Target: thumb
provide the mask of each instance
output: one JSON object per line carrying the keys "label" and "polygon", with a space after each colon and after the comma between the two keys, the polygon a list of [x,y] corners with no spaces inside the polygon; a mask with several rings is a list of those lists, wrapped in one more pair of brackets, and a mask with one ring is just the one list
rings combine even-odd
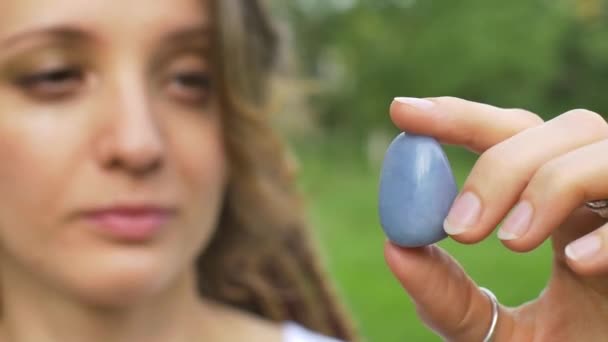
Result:
{"label": "thumb", "polygon": [[[489,298],[480,290],[457,262],[443,250],[436,246],[429,246],[413,249],[401,248],[389,242],[385,248],[385,257],[390,268],[414,302],[419,316],[429,328],[450,341],[483,341],[490,327],[492,318],[492,304]],[[506,326],[512,326],[512,318],[508,316],[504,309],[500,309],[498,324],[496,328],[495,341],[503,341],[497,337],[505,334]]]}

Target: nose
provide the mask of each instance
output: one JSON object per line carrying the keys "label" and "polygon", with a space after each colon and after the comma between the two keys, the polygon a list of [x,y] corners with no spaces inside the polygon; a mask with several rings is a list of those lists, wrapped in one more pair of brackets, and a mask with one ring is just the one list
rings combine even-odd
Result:
{"label": "nose", "polygon": [[148,174],[158,169],[163,165],[165,149],[162,133],[157,118],[153,112],[150,99],[142,82],[132,81],[124,81],[106,98],[103,115],[108,118],[106,129],[99,140],[98,147],[100,159],[105,168],[120,169],[134,175]]}

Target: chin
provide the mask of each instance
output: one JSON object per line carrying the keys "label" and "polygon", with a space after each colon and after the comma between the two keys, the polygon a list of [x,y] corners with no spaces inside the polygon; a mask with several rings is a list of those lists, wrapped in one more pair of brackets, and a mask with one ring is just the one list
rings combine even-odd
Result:
{"label": "chin", "polygon": [[186,269],[186,265],[178,267],[176,254],[164,253],[153,249],[124,247],[118,250],[101,255],[85,256],[78,262],[77,266],[64,270],[69,274],[64,274],[64,288],[74,294],[82,301],[89,305],[111,309],[118,309],[136,305],[156,296],[160,296],[165,291],[176,285]]}

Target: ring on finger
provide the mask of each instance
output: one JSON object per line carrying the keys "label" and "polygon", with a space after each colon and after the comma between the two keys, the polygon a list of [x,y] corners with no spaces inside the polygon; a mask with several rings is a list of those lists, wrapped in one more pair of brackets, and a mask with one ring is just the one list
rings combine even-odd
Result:
{"label": "ring on finger", "polygon": [[491,322],[490,327],[483,340],[483,342],[489,342],[493,341],[495,333],[498,320],[499,312],[499,305],[496,296],[489,289],[482,287],[478,288],[489,298],[492,304],[492,318]]}
{"label": "ring on finger", "polygon": [[608,218],[608,199],[604,199],[606,200],[598,200],[586,202],[585,205],[586,207],[600,216],[604,218]]}

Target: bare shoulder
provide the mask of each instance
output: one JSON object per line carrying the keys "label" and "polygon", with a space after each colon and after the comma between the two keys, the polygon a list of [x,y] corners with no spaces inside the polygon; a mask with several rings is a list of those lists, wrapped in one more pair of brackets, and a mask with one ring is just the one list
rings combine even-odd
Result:
{"label": "bare shoulder", "polygon": [[[283,325],[262,318],[241,310],[220,303],[205,301],[203,305],[205,305],[204,311],[212,310],[214,318],[213,335],[219,337],[213,341],[230,342],[234,341],[267,342],[283,342]],[[209,330],[205,330],[204,334],[208,337]]]}

